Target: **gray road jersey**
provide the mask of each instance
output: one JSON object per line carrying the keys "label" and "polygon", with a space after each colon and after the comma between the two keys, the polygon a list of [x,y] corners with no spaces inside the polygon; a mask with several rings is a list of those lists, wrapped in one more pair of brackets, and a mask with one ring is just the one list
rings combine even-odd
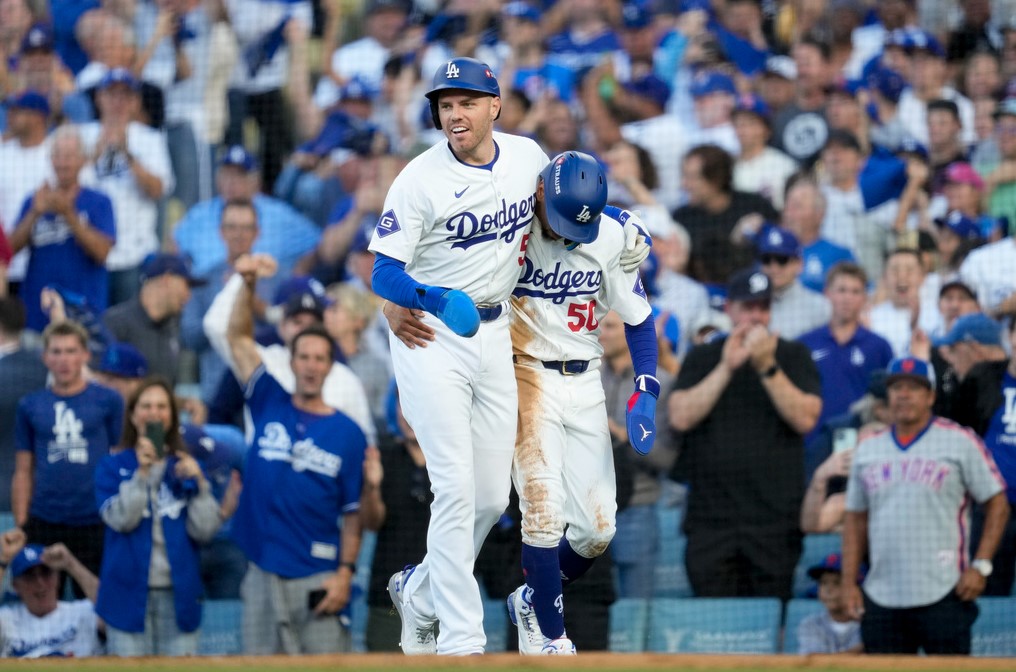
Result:
{"label": "gray road jersey", "polygon": [[928,427],[906,448],[901,448],[890,430],[886,430],[862,442],[855,453],[847,491],[847,511],[868,513],[868,535],[871,566],[863,586],[869,597],[881,606],[899,608],[922,606],[937,602],[953,588],[967,565],[971,499],[982,502],[1002,491],[1005,486],[993,459],[973,432],[948,420],[934,418]]}

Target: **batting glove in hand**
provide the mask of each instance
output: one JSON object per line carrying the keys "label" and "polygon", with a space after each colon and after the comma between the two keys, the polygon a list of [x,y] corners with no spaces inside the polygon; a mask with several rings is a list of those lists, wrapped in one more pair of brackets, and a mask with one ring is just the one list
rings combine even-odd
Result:
{"label": "batting glove in hand", "polygon": [[626,418],[627,431],[630,443],[637,453],[647,455],[652,449],[656,435],[655,413],[660,390],[660,383],[658,379],[649,375],[642,375],[635,378],[635,391],[628,400]]}
{"label": "batting glove in hand", "polygon": [[471,298],[464,291],[440,287],[428,287],[425,291],[423,298],[423,305],[424,309],[435,315],[455,333],[460,336],[471,337],[477,333],[480,322],[479,314]]}
{"label": "batting glove in hand", "polygon": [[650,236],[636,216],[630,214],[623,223],[623,229],[625,236],[625,248],[620,257],[620,264],[623,271],[627,273],[637,271],[641,264],[648,256],[651,250],[652,240]]}

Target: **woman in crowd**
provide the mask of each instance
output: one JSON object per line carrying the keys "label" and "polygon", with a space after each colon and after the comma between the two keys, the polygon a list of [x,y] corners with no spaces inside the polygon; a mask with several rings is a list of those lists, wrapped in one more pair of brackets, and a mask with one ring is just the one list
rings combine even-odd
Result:
{"label": "woman in crowd", "polygon": [[106,457],[99,465],[95,481],[100,514],[107,527],[96,612],[106,622],[109,654],[124,656],[161,655],[195,655],[201,616],[201,586],[199,546],[212,538],[220,526],[219,506],[200,465],[185,449],[179,430],[179,412],[167,381],[154,377],[144,380],[127,401],[123,442],[124,450]]}

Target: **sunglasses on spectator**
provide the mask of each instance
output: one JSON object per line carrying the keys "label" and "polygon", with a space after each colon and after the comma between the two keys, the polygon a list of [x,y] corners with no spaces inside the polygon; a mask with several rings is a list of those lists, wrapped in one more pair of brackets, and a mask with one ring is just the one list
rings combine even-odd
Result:
{"label": "sunglasses on spectator", "polygon": [[775,263],[781,266],[785,266],[791,261],[792,257],[785,255],[769,254],[765,254],[760,257],[761,264],[764,266]]}

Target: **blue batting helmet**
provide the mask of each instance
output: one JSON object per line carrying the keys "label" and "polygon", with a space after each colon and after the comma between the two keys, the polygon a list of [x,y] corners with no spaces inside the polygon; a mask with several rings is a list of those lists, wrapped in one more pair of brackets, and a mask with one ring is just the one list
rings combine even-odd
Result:
{"label": "blue batting helmet", "polygon": [[496,78],[489,66],[475,59],[466,57],[460,57],[451,60],[438,68],[434,75],[431,89],[425,94],[429,101],[433,121],[436,128],[441,129],[437,103],[440,93],[447,90],[459,90],[472,91],[500,98],[500,88]]}
{"label": "blue batting helmet", "polygon": [[574,243],[589,243],[597,238],[602,211],[607,203],[607,187],[605,174],[598,161],[590,155],[573,150],[558,155],[541,172],[544,188],[547,224],[555,233]]}

